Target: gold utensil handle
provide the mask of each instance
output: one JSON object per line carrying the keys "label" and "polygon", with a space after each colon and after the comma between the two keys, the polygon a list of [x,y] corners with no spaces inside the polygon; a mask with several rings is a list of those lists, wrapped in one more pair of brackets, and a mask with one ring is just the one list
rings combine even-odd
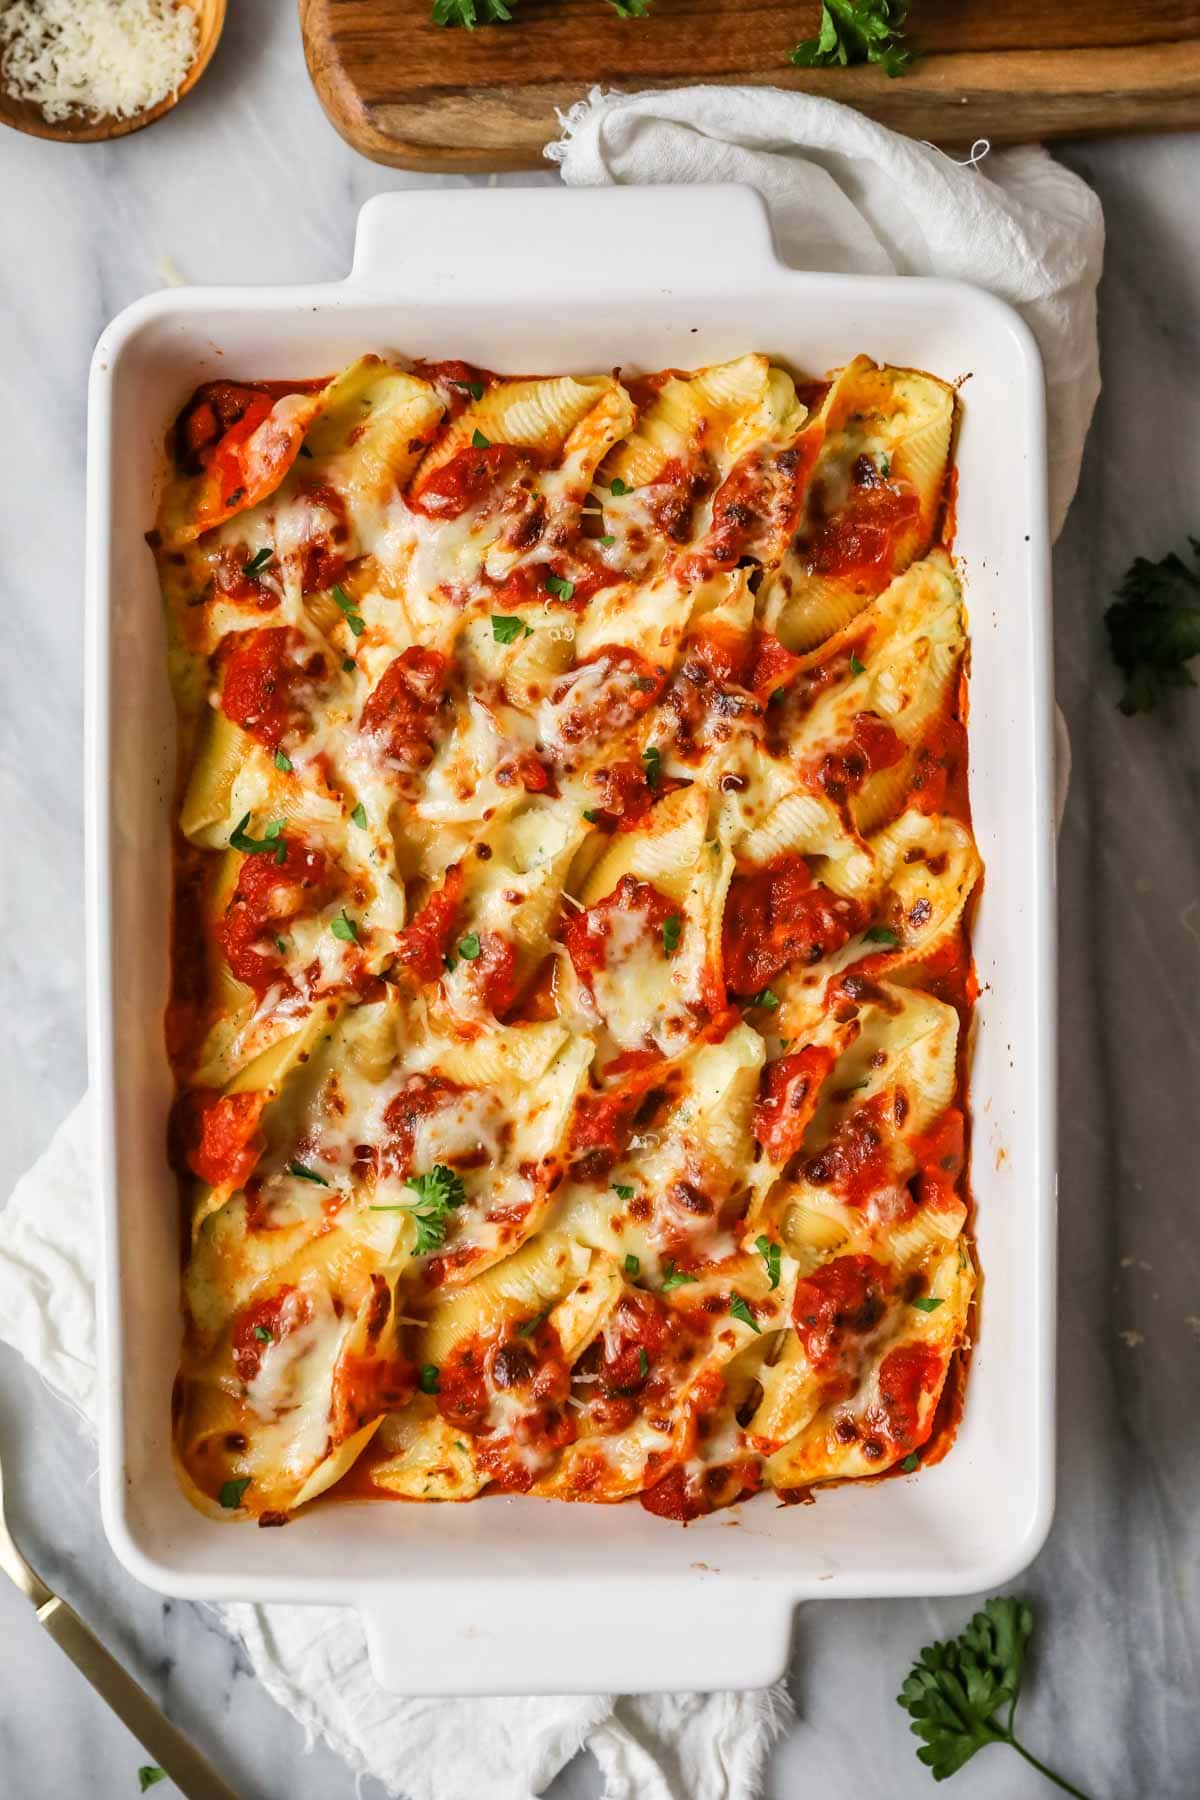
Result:
{"label": "gold utensil handle", "polygon": [[169,1721],[158,1706],[106,1648],[66,1602],[55,1595],[37,1609],[37,1617],[44,1628],[188,1800],[239,1800],[233,1790],[221,1779],[193,1744]]}

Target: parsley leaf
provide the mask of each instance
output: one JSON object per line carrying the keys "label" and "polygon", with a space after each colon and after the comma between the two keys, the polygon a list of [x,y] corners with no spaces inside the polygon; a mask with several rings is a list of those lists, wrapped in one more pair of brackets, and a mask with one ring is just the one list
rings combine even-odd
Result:
{"label": "parsley leaf", "polygon": [[349,628],[355,637],[361,636],[365,628],[365,624],[355,602],[350,599],[339,584],[334,584],[331,590],[331,597],[344,615]]}
{"label": "parsley leaf", "polygon": [[649,1371],[649,1359],[647,1351],[644,1347],[639,1347],[639,1371],[641,1379],[645,1380]]}
{"label": "parsley leaf", "polygon": [[282,772],[291,772],[293,768],[292,762],[281,749],[276,749],[274,757],[274,763],[276,768]]}
{"label": "parsley leaf", "polygon": [[695,1282],[698,1277],[677,1270],[672,1260],[668,1259],[663,1266],[663,1278],[660,1285],[660,1292],[668,1292],[681,1285]]}
{"label": "parsley leaf", "polygon": [[609,3],[620,17],[624,19],[640,19],[648,16],[653,0],[609,0]]}
{"label": "parsley leaf", "polygon": [[599,822],[602,815],[600,809],[585,809],[583,813],[584,820],[594,824]]}
{"label": "parsley leaf", "polygon": [[626,1201],[634,1197],[635,1190],[634,1186],[617,1183],[610,1184],[620,1200]]}
{"label": "parsley leaf", "polygon": [[761,1329],[746,1299],[735,1291],[730,1297],[730,1314],[753,1329],[756,1334],[761,1334]]}
{"label": "parsley leaf", "polygon": [[624,1260],[624,1269],[626,1274],[636,1278],[640,1272],[640,1259],[635,1253],[627,1253]]}
{"label": "parsley leaf", "polygon": [[1026,1652],[1035,1625],[1032,1608],[1013,1596],[991,1597],[957,1638],[925,1647],[905,1680],[897,1700],[913,1721],[911,1731],[923,1741],[917,1756],[939,1782],[954,1774],[980,1749],[989,1743],[1007,1743],[1045,1777],[1078,1800],[1087,1800],[1080,1790],[1036,1759],[1014,1736],[1013,1719],[1020,1694]]}
{"label": "parsley leaf", "polygon": [[665,955],[670,958],[675,952],[679,944],[681,932],[681,922],[678,915],[671,915],[662,922],[662,939]]}
{"label": "parsley leaf", "polygon": [[518,1329],[518,1337],[531,1337],[548,1316],[548,1309],[535,1315],[523,1323]]}
{"label": "parsley leaf", "polygon": [[292,1161],[287,1166],[287,1171],[295,1177],[327,1188],[330,1184],[325,1178],[307,1166],[297,1161]]}
{"label": "parsley leaf", "polygon": [[913,52],[904,48],[900,41],[908,10],[908,0],[823,0],[820,29],[817,37],[800,41],[791,52],[790,61],[798,67],[841,66],[865,62],[878,64],[891,79],[902,75],[913,59]]}
{"label": "parsley leaf", "polygon": [[911,1303],[917,1310],[926,1313],[932,1313],[943,1305],[943,1298],[931,1296],[922,1296],[913,1299]]}
{"label": "parsley leaf", "polygon": [[765,987],[752,997],[749,1003],[750,1005],[760,1007],[768,1011],[773,1011],[777,1009],[780,1003],[778,997],[770,987]]}
{"label": "parsley leaf", "polygon": [[[1193,569],[1174,551],[1156,563],[1140,557],[1131,564],[1113,602],[1104,614],[1112,657],[1125,677],[1125,687],[1118,705],[1127,716],[1149,711],[1164,701],[1173,689],[1197,685],[1186,664],[1200,653],[1200,567]],[[1193,559],[1200,565],[1200,538],[1189,537]]]}
{"label": "parsley leaf", "polygon": [[781,1245],[770,1241],[764,1233],[755,1240],[755,1246],[764,1260],[771,1290],[778,1288],[781,1274]]}
{"label": "parsley leaf", "polygon": [[642,751],[642,760],[645,766],[645,776],[648,787],[653,791],[658,791],[661,780],[661,753],[657,746],[651,745]]}
{"label": "parsley leaf", "polygon": [[281,865],[287,860],[287,841],[282,837],[283,820],[275,820],[268,823],[262,839],[256,839],[249,835],[246,828],[250,825],[251,814],[247,813],[238,823],[229,840],[230,847],[244,854],[269,854],[274,856],[277,865]]}
{"label": "parsley leaf", "polygon": [[900,1465],[901,1469],[908,1474],[914,1472],[920,1467],[920,1457],[916,1452],[912,1452],[904,1458]]}
{"label": "parsley leaf", "polygon": [[491,442],[481,430],[475,428],[472,435],[471,446],[477,449],[486,449],[491,447]]}
{"label": "parsley leaf", "polygon": [[454,381],[451,385],[460,388],[469,393],[472,399],[477,402],[481,401],[485,390],[484,383],[480,381]]}
{"label": "parsley leaf", "polygon": [[251,1481],[250,1477],[228,1480],[222,1484],[218,1496],[220,1506],[225,1509],[235,1509],[241,1506],[243,1496]]}
{"label": "parsley leaf", "polygon": [[479,936],[476,931],[468,934],[460,940],[457,948],[459,956],[464,960],[471,961],[478,959],[481,954],[481,945]]}
{"label": "parsley leaf", "polygon": [[857,676],[865,672],[865,665],[858,657],[856,652],[852,651],[850,656],[849,667],[851,674]]}
{"label": "parsley leaf", "polygon": [[351,943],[358,943],[358,924],[343,910],[332,922],[330,928],[332,935],[340,941]]}
{"label": "parsley leaf", "polygon": [[600,537],[598,541],[602,547],[610,547],[614,545],[616,541],[615,535],[611,534],[605,534]]}
{"label": "parsley leaf", "polygon": [[419,1373],[418,1384],[421,1392],[428,1395],[436,1395],[439,1391],[439,1367],[431,1364],[422,1366]]}
{"label": "parsley leaf", "polygon": [[259,1324],[254,1327],[254,1336],[259,1342],[268,1343],[273,1341],[272,1333],[269,1327]]}
{"label": "parsley leaf", "polygon": [[273,561],[274,551],[269,547],[263,547],[247,562],[243,566],[242,572],[248,578],[254,578]]}
{"label": "parsley leaf", "polygon": [[342,667],[344,673],[353,673],[357,666],[353,659],[349,658],[343,658]]}
{"label": "parsley leaf", "polygon": [[285,955],[287,951],[287,941],[282,937],[277,937],[274,939],[275,947],[281,956]]}
{"label": "parsley leaf", "polygon": [[490,615],[494,641],[501,644],[510,644],[522,634],[523,622],[519,617],[498,615]]}
{"label": "parsley leaf", "polygon": [[547,591],[566,602],[570,601],[573,597],[575,592],[575,584],[571,581],[553,574],[548,574],[545,579],[545,587]]}
{"label": "parsley leaf", "polygon": [[139,1792],[144,1793],[150,1788],[160,1782],[167,1779],[166,1771],[157,1765],[141,1765],[138,1769]]}
{"label": "parsley leaf", "polygon": [[350,815],[351,820],[359,829],[367,829],[368,822],[364,804],[360,801],[354,808]]}
{"label": "parsley leaf", "polygon": [[899,943],[899,937],[890,927],[879,925],[874,925],[865,930],[864,937],[868,941],[895,948]]}
{"label": "parsley leaf", "polygon": [[432,17],[434,24],[445,27],[463,26],[473,31],[477,24],[491,24],[510,21],[513,15],[505,0],[433,0]]}
{"label": "parsley leaf", "polygon": [[610,485],[610,491],[613,496],[620,497],[629,494],[632,490],[629,485],[619,478],[614,478]]}
{"label": "parsley leaf", "polygon": [[443,1244],[450,1212],[463,1204],[466,1197],[461,1175],[439,1162],[429,1172],[408,1178],[405,1185],[418,1195],[417,1201],[406,1205],[404,1209],[412,1213],[416,1227],[416,1254],[423,1256]]}

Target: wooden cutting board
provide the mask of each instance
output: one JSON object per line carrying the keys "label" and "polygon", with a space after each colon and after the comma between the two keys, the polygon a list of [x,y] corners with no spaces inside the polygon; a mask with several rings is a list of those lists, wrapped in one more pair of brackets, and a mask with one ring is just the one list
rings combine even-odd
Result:
{"label": "wooden cutting board", "polygon": [[431,0],[299,0],[309,72],[330,120],[352,146],[375,161],[416,170],[464,173],[542,167],[541,147],[558,132],[556,109],[566,109],[597,83],[630,91],[702,82],[772,84],[839,99],[914,137],[960,146],[982,136],[999,143],[1102,132],[1200,127],[1200,0],[912,0],[908,41],[921,55],[905,76],[891,81],[876,67],[800,71],[787,62],[793,44],[817,31],[821,0],[658,0],[646,20],[621,20],[604,0],[513,0],[513,23],[470,31],[438,28],[430,20]]}

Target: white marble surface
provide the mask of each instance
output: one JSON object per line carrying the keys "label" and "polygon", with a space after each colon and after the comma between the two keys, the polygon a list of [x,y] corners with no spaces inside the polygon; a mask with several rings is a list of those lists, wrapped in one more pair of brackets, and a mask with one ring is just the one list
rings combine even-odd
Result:
{"label": "white marble surface", "polygon": [[[1111,236],[1102,300],[1104,392],[1072,518],[1056,555],[1058,684],[1075,743],[1075,781],[1062,843],[1062,1223],[1060,1504],[1050,1544],[1020,1586],[1038,1601],[1043,1624],[1024,1717],[1029,1738],[1099,1800],[1193,1800],[1200,1788],[1200,1595],[1197,1591],[1200,1307],[1195,1209],[1200,1000],[1200,695],[1184,698],[1162,723],[1120,719],[1099,623],[1107,594],[1134,553],[1156,556],[1200,527],[1200,137],[1072,146],[1066,158],[1100,190]],[[153,131],[111,146],[67,148],[3,133],[0,145],[0,376],[9,426],[0,435],[0,805],[0,998],[9,1053],[0,1090],[0,1194],[34,1157],[85,1083],[82,997],[81,614],[84,394],[91,343],[114,311],[162,282],[165,258],[190,281],[311,280],[345,272],[359,203],[411,180],[356,158],[325,123],[304,75],[294,9],[275,0],[240,0],[203,88]],[[244,1659],[204,1609],[161,1601],[119,1571],[99,1531],[92,1445],[11,1354],[0,1352],[0,1433],[15,1528],[35,1559],[208,1751],[247,1800],[351,1800],[354,1778],[328,1752],[305,1753],[301,1732],[254,1683]],[[792,1677],[798,1721],[771,1761],[767,1800],[809,1793],[915,1800],[932,1792],[892,1698],[913,1651],[966,1619],[968,1602],[811,1605],[799,1615]],[[0,1578],[0,1793],[8,1800],[128,1800],[140,1751],[93,1698]],[[1006,1752],[990,1750],[956,1779],[960,1800],[1027,1800],[1050,1790]],[[584,1759],[554,1784],[554,1800],[582,1800],[599,1789]]]}

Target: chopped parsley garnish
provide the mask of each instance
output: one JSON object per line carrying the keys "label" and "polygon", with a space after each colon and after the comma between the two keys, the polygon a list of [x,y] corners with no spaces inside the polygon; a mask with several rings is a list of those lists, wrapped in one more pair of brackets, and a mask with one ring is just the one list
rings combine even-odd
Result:
{"label": "chopped parsley garnish", "polygon": [[[1200,654],[1200,568],[1190,568],[1183,557],[1173,551],[1156,563],[1140,557],[1132,563],[1104,616],[1112,655],[1126,680],[1119,707],[1128,716],[1149,711],[1166,700],[1172,690],[1197,684],[1186,664]],[[1200,565],[1200,538],[1188,537],[1193,558]]]}
{"label": "chopped parsley garnish", "polygon": [[920,1460],[919,1456],[916,1452],[912,1452],[904,1458],[900,1464],[900,1468],[907,1473],[915,1472],[920,1465]]}
{"label": "chopped parsley garnish", "polygon": [[250,1477],[231,1479],[223,1483],[219,1491],[219,1505],[225,1509],[235,1509],[241,1506],[243,1496],[251,1481]]}
{"label": "chopped parsley garnish", "polygon": [[790,54],[790,62],[799,67],[845,66],[865,62],[878,64],[891,79],[902,75],[912,61],[914,53],[902,46],[902,30],[908,10],[908,0],[823,0],[819,35],[797,44]]}
{"label": "chopped parsley garnish", "polygon": [[890,477],[891,471],[891,461],[888,453],[883,453],[880,458],[879,467],[879,472],[882,478],[886,480]]}
{"label": "chopped parsley garnish", "polygon": [[469,393],[470,397],[477,402],[481,401],[485,392],[484,383],[477,381],[455,381],[451,384]]}
{"label": "chopped parsley garnish", "polygon": [[273,1341],[272,1332],[267,1326],[260,1324],[254,1327],[254,1337],[261,1342],[266,1343]]}
{"label": "chopped parsley garnish", "polygon": [[139,1792],[144,1793],[150,1788],[160,1782],[167,1779],[166,1771],[157,1765],[141,1765],[138,1769]]}
{"label": "chopped parsley garnish", "polygon": [[243,566],[243,574],[249,578],[255,578],[264,569],[268,566],[273,559],[274,553],[270,547],[263,547],[247,562]]}
{"label": "chopped parsley garnish", "polygon": [[229,842],[231,848],[244,854],[269,854],[274,856],[277,865],[281,865],[287,860],[287,843],[282,835],[284,820],[271,820],[264,828],[264,835],[260,840],[250,836],[247,831],[252,814],[247,813],[239,822],[231,835]]}
{"label": "chopped parsley garnish", "polygon": [[674,954],[679,944],[681,932],[681,922],[678,915],[672,915],[663,921],[662,928],[662,940],[665,954],[668,958]]}
{"label": "chopped parsley garnish", "polygon": [[634,1186],[617,1183],[611,1183],[613,1189],[621,1200],[626,1201],[633,1198],[635,1191]]}
{"label": "chopped parsley garnish", "polygon": [[437,1365],[430,1364],[422,1366],[419,1373],[418,1384],[421,1392],[428,1395],[436,1395],[439,1391],[439,1369]]}
{"label": "chopped parsley garnish", "polygon": [[865,666],[859,658],[856,652],[852,651],[850,656],[849,667],[851,674],[857,676],[865,672]]}
{"label": "chopped parsley garnish", "polygon": [[433,0],[432,17],[434,24],[445,27],[463,26],[473,31],[478,23],[485,25],[510,21],[513,15],[505,0]]}
{"label": "chopped parsley garnish", "polygon": [[287,945],[286,940],[282,937],[276,937],[274,940],[275,946],[280,955],[285,955],[287,950]]}
{"label": "chopped parsley garnish", "polygon": [[512,616],[490,615],[494,641],[501,644],[509,644],[521,635],[525,623],[520,618]]}
{"label": "chopped parsley garnish", "polygon": [[651,745],[643,750],[642,757],[647,785],[652,791],[657,791],[661,781],[661,753],[657,746]]}
{"label": "chopped parsley garnish", "polygon": [[343,673],[353,673],[357,666],[354,660],[350,658],[344,658],[342,664]]}
{"label": "chopped parsley garnish", "polygon": [[292,762],[281,749],[277,749],[274,756],[274,762],[276,769],[282,772],[291,772],[293,768]]}
{"label": "chopped parsley garnish", "polygon": [[677,1270],[672,1260],[668,1259],[663,1266],[663,1278],[660,1285],[660,1291],[668,1292],[684,1284],[695,1283],[697,1276]]}
{"label": "chopped parsley garnish", "polygon": [[466,1196],[461,1176],[446,1165],[439,1163],[426,1173],[408,1178],[405,1185],[419,1196],[417,1201],[398,1207],[375,1207],[370,1210],[405,1210],[413,1215],[416,1228],[416,1255],[424,1255],[440,1247],[444,1240],[450,1212],[464,1204]]}
{"label": "chopped parsley garnish", "polygon": [[468,961],[475,961],[481,954],[481,942],[477,932],[472,932],[463,937],[458,944],[458,953],[461,958]]}
{"label": "chopped parsley garnish", "polygon": [[535,1315],[521,1325],[518,1329],[518,1336],[523,1337],[528,1337],[533,1335],[548,1316],[548,1309]]}
{"label": "chopped parsley garnish", "polygon": [[334,584],[331,590],[331,597],[344,615],[349,628],[355,637],[360,637],[365,629],[365,623],[355,602],[350,599],[339,584]]}
{"label": "chopped parsley garnish", "polygon": [[756,1334],[760,1334],[761,1330],[748,1303],[744,1297],[735,1292],[731,1294],[729,1311],[731,1315],[745,1324],[751,1327]]}
{"label": "chopped parsley garnish", "polygon": [[545,586],[548,592],[567,602],[573,598],[575,591],[575,584],[571,581],[553,574],[548,574],[545,579]]}
{"label": "chopped parsley garnish", "polygon": [[351,820],[359,829],[367,829],[368,822],[364,804],[360,801],[354,808],[350,815]]}
{"label": "chopped parsley garnish", "polygon": [[330,1184],[325,1178],[307,1166],[297,1161],[292,1161],[287,1166],[288,1173],[295,1177],[327,1188]]}
{"label": "chopped parsley garnish", "polygon": [[491,447],[491,440],[487,438],[483,432],[477,428],[474,429],[471,441],[472,447],[478,449],[486,449]]}
{"label": "chopped parsley garnish", "polygon": [[925,1313],[932,1313],[942,1306],[943,1298],[931,1296],[922,1296],[912,1300],[911,1304],[918,1310]]}
{"label": "chopped parsley garnish", "polygon": [[647,1377],[649,1370],[649,1360],[647,1352],[644,1347],[639,1347],[639,1370],[642,1381]]}
{"label": "chopped parsley garnish", "polygon": [[620,497],[626,495],[632,491],[628,484],[619,478],[614,478],[610,485],[610,491],[613,496]]}
{"label": "chopped parsley garnish", "polygon": [[583,813],[584,820],[594,824],[599,822],[602,815],[600,810],[596,809],[585,809]]}
{"label": "chopped parsley garnish", "polygon": [[615,535],[611,534],[603,534],[598,541],[602,547],[612,547],[616,541]]}
{"label": "chopped parsley garnish", "polygon": [[781,1246],[769,1240],[765,1234],[761,1234],[755,1241],[755,1247],[763,1257],[771,1290],[776,1289],[779,1285],[781,1273]]}
{"label": "chopped parsley garnish", "polygon": [[780,1002],[778,997],[770,987],[765,987],[752,997],[750,1004],[764,1009],[768,1011],[775,1011],[779,1006]]}
{"label": "chopped parsley garnish", "polygon": [[891,947],[896,947],[899,943],[898,935],[889,927],[881,925],[873,925],[866,930],[864,934],[865,939],[872,942]]}
{"label": "chopped parsley garnish", "polygon": [[624,1259],[624,1269],[626,1274],[636,1278],[640,1272],[640,1259],[635,1253],[627,1253]]}
{"label": "chopped parsley garnish", "polygon": [[648,17],[653,0],[609,0],[609,4],[622,19],[640,19]]}
{"label": "chopped parsley garnish", "polygon": [[342,942],[355,943],[359,942],[357,922],[351,919],[344,909],[332,922],[330,928],[333,936]]}
{"label": "chopped parsley garnish", "polygon": [[937,1782],[953,1775],[987,1744],[1006,1743],[1044,1777],[1077,1800],[1087,1800],[1080,1789],[1033,1756],[1015,1737],[1014,1718],[1021,1690],[1026,1654],[1035,1627],[1032,1608],[1015,1596],[991,1597],[956,1639],[927,1645],[913,1665],[896,1700],[913,1720],[911,1730],[923,1743],[917,1754]]}

